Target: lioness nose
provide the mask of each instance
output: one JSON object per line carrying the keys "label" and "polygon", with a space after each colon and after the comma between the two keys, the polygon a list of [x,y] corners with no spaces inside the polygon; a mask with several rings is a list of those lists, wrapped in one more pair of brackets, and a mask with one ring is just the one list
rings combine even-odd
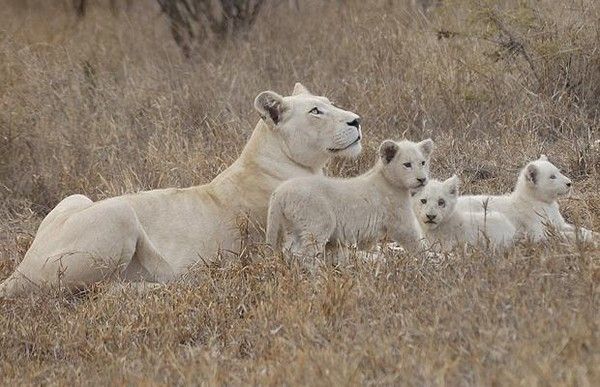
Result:
{"label": "lioness nose", "polygon": [[426,217],[427,215],[428,220],[434,220],[436,217],[436,215],[427,214]]}
{"label": "lioness nose", "polygon": [[346,123],[350,126],[353,126],[357,128],[358,129],[360,125],[360,118],[357,118],[349,122]]}
{"label": "lioness nose", "polygon": [[427,180],[427,178],[417,178],[417,181],[423,185],[424,185]]}

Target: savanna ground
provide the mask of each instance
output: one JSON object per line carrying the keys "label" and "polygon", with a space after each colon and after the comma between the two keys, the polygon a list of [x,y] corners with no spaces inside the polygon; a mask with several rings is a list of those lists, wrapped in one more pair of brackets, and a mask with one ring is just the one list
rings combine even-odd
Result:
{"label": "savanna ground", "polygon": [[[289,8],[286,1],[268,3],[249,32],[226,41],[204,42],[186,59],[171,37],[165,18],[152,0],[131,1],[115,13],[98,0],[82,19],[75,16],[68,1],[4,0],[0,12],[0,278],[6,277],[21,259],[41,219],[63,196],[82,192],[94,200],[145,189],[206,183],[237,157],[258,118],[252,107],[253,97],[266,88],[287,94],[297,81],[362,115],[366,150],[358,161],[332,161],[328,172],[350,176],[366,170],[373,161],[377,144],[385,138],[435,139],[437,146],[432,162],[434,175],[444,178],[455,172],[463,176],[463,192],[509,192],[522,165],[544,152],[574,180],[574,193],[560,202],[569,221],[600,231],[600,2],[592,0],[448,1],[423,13],[401,1],[301,1],[299,12]],[[600,249],[555,241],[542,245],[521,244],[503,255],[491,255],[477,248],[432,262],[390,251],[385,261],[357,262],[347,268],[322,267],[314,277],[252,245],[237,262],[218,262],[201,267],[184,281],[142,294],[108,291],[101,285],[80,296],[59,296],[0,301],[0,379],[1,383],[102,384],[343,384],[598,385],[600,381],[599,307]]]}

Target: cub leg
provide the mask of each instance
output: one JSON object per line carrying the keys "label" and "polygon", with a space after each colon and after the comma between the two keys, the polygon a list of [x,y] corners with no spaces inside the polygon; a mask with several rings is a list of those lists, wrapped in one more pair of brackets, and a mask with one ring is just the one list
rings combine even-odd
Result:
{"label": "cub leg", "polygon": [[289,250],[292,256],[299,259],[306,264],[313,266],[317,257],[325,258],[326,246],[330,239],[335,229],[335,217],[332,211],[327,207],[326,203],[316,203],[312,202],[310,206],[306,206],[299,211],[286,214],[290,228],[290,232],[292,236]]}
{"label": "cub leg", "polygon": [[398,221],[392,235],[393,239],[397,241],[405,248],[413,253],[422,252],[428,249],[429,245],[418,223],[417,219],[413,216],[405,220],[405,222]]}

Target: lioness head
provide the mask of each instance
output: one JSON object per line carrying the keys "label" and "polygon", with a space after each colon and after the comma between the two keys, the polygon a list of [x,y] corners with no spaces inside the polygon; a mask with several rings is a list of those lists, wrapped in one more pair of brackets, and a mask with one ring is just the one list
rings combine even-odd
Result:
{"label": "lioness head", "polygon": [[426,185],[429,178],[429,160],[433,147],[433,141],[428,139],[417,143],[406,140],[398,142],[390,140],[386,140],[380,145],[379,154],[382,165],[382,171],[384,176],[391,184],[411,190],[416,190]]}
{"label": "lioness head", "polygon": [[441,224],[454,212],[458,196],[459,179],[455,174],[452,177],[442,182],[435,180],[430,181],[422,190],[413,197],[413,208],[416,216],[424,230],[437,228]]}
{"label": "lioness head", "polygon": [[359,154],[362,148],[361,142],[362,136],[359,116],[351,111],[347,111],[335,106],[325,97],[312,95],[302,84],[297,83],[291,96],[284,97],[272,91],[261,92],[256,98],[254,104],[261,117],[281,142],[283,151],[293,161],[306,167],[313,168],[321,167],[333,156],[355,157]]}
{"label": "lioness head", "polygon": [[570,192],[572,182],[569,178],[562,174],[558,168],[550,162],[545,155],[541,155],[539,159],[531,162],[522,170],[519,178],[522,183],[528,188],[528,192],[536,199],[549,203],[555,201],[560,195],[564,195]]}

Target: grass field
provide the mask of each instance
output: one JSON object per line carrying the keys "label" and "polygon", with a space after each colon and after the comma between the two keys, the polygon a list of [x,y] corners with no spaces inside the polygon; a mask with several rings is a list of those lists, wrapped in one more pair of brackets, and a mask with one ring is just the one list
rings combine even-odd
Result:
{"label": "grass field", "polygon": [[[68,1],[5,0],[0,8],[0,278],[5,278],[23,257],[42,218],[66,195],[80,192],[95,200],[145,189],[206,183],[237,158],[258,118],[251,104],[257,93],[270,88],[286,95],[297,81],[362,116],[365,151],[357,161],[336,160],[327,168],[330,174],[350,176],[366,170],[374,160],[376,147],[383,138],[435,139],[432,173],[442,179],[456,172],[462,177],[464,193],[504,193],[512,189],[520,166],[544,153],[574,181],[574,193],[560,202],[568,221],[600,231],[600,2],[593,0],[449,0],[424,12],[407,1],[301,1],[299,11],[290,8],[287,1],[269,1],[248,33],[230,40],[202,42],[188,59],[173,41],[165,18],[152,0],[132,0],[114,13],[103,0],[93,3],[84,18],[77,18]],[[362,262],[338,268],[323,267],[313,276],[253,248],[236,262],[215,262],[199,268],[179,283],[142,293],[109,290],[102,284],[83,295],[32,298],[0,302],[0,382],[4,384],[284,384],[327,385],[366,384],[403,385],[600,385],[600,248],[566,244],[557,240],[543,245],[521,244],[500,256],[474,249],[430,262],[389,251],[384,261]]]}

